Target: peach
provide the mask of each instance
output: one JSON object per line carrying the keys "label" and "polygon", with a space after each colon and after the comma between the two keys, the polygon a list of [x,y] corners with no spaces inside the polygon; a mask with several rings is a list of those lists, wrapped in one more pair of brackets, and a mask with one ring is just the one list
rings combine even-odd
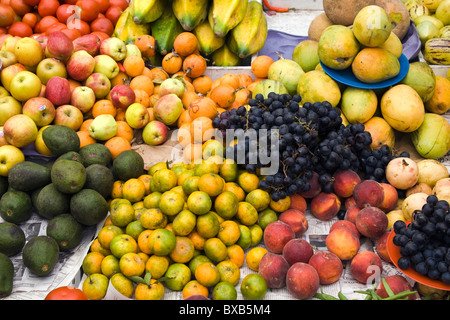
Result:
{"label": "peach", "polygon": [[355,185],[359,183],[361,180],[360,176],[354,171],[350,169],[345,170],[337,170],[333,176],[334,180],[333,187],[334,192],[339,196],[343,198],[347,198],[352,196]]}
{"label": "peach", "polygon": [[355,205],[356,205],[356,203],[353,196],[346,198],[344,202],[344,206],[347,210],[350,206]]}
{"label": "peach", "polygon": [[289,292],[294,298],[302,300],[312,298],[319,288],[320,284],[320,280],[316,269],[312,266],[306,263],[301,262],[297,262],[290,267],[287,273],[286,278],[286,287]]}
{"label": "peach", "polygon": [[376,244],[375,246],[377,254],[385,261],[388,262],[392,262],[387,249],[387,240],[390,233],[389,231],[386,231],[383,235],[376,240]]}
{"label": "peach", "polygon": [[344,216],[344,220],[347,220],[353,223],[357,222],[356,221],[356,217],[359,212],[361,209],[356,205],[352,205],[347,209],[345,214]]}
{"label": "peach", "polygon": [[363,180],[355,186],[353,192],[353,196],[355,200],[356,204],[359,208],[363,208],[366,205],[374,206],[375,207],[379,207],[383,203],[384,197],[384,192],[382,186],[377,181],[373,180]]}
{"label": "peach", "polygon": [[327,250],[317,250],[311,257],[308,263],[313,266],[316,270],[319,276],[320,284],[324,285],[333,283],[339,280],[343,272],[343,265],[341,260],[338,256],[331,252]]}
{"label": "peach", "polygon": [[339,211],[341,206],[341,202],[339,198],[336,194],[332,193],[321,192],[311,200],[311,212],[318,220],[326,221],[336,217]]}
{"label": "peach", "polygon": [[284,255],[267,252],[260,260],[258,272],[266,281],[268,288],[284,288],[286,285],[286,275],[289,268],[289,264],[283,256]]}
{"label": "peach", "polygon": [[265,246],[268,251],[275,253],[282,253],[283,248],[286,243],[290,240],[295,238],[295,233],[293,229],[286,223],[282,221],[278,220],[272,222],[268,224],[264,230],[263,235],[263,241]]}
{"label": "peach", "polygon": [[396,188],[388,183],[380,183],[383,189],[384,194],[384,198],[382,203],[381,203],[380,207],[384,212],[388,212],[392,210],[397,206],[398,198],[399,198],[398,193]]}
{"label": "peach", "polygon": [[310,186],[309,190],[305,191],[301,191],[297,193],[306,199],[310,199],[314,197],[319,194],[322,190],[322,188],[319,182],[319,177],[318,173],[314,172],[311,178],[307,180]]}
{"label": "peach", "polygon": [[372,251],[361,251],[354,256],[351,262],[350,267],[350,273],[358,282],[363,283],[367,283],[374,276],[380,275],[382,271],[382,263],[381,259],[377,254]]}
{"label": "peach", "polygon": [[299,237],[305,233],[308,229],[308,222],[306,217],[304,213],[303,212],[296,209],[288,209],[280,214],[278,218],[280,220],[286,223],[291,226],[291,227],[294,231],[296,237]]}
{"label": "peach", "polygon": [[360,233],[362,235],[372,239],[378,239],[385,232],[389,222],[387,217],[385,213],[380,209],[376,207],[368,206],[359,211],[356,217],[355,225]]}
{"label": "peach", "polygon": [[406,194],[405,196],[407,197],[412,194],[415,193],[425,193],[429,195],[430,195],[433,193],[432,189],[429,185],[424,182],[419,182],[414,186],[406,190]]}
{"label": "peach", "polygon": [[350,260],[356,255],[360,248],[360,242],[359,238],[355,236],[351,230],[347,228],[337,228],[329,233],[326,238],[326,246],[328,250],[338,256],[342,260]]}
{"label": "peach", "polygon": [[287,242],[283,248],[282,253],[283,256],[289,264],[290,266],[298,262],[302,262],[307,263],[313,254],[314,253],[313,248],[310,243],[303,239],[298,238],[294,238]]}
{"label": "peach", "polygon": [[305,198],[299,194],[295,194],[290,196],[291,203],[289,209],[295,209],[301,211],[303,214],[307,209],[307,203]]}
{"label": "peach", "polygon": [[[401,292],[406,291],[408,290],[413,291],[412,287],[406,279],[406,278],[400,275],[392,275],[384,278],[385,279],[387,284],[394,294],[397,294]],[[381,280],[376,290],[376,294],[380,296],[382,298],[386,298],[389,296],[386,290],[382,281]],[[419,299],[419,293],[415,293],[408,296],[408,300],[415,300]]]}
{"label": "peach", "polygon": [[329,232],[332,232],[334,229],[343,227],[346,228],[350,229],[357,237],[360,237],[360,234],[354,223],[348,220],[338,220],[331,225]]}

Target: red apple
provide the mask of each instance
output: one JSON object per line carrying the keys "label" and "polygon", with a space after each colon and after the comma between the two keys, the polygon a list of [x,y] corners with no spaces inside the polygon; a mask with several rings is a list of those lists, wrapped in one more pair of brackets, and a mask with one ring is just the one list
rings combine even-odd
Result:
{"label": "red apple", "polygon": [[94,57],[84,50],[80,50],[73,53],[69,59],[66,63],[66,67],[68,75],[74,80],[79,81],[84,81],[92,74],[95,67],[95,61]]}
{"label": "red apple", "polygon": [[70,104],[78,108],[83,113],[87,113],[92,108],[96,101],[96,99],[94,91],[90,87],[84,86],[77,86],[79,87],[75,87],[72,91]]}
{"label": "red apple", "polygon": [[56,108],[56,112],[54,122],[52,122],[56,125],[65,125],[77,131],[81,126],[83,122],[83,113],[77,108],[71,105],[67,104],[66,105],[62,105]]}
{"label": "red apple", "polygon": [[51,101],[55,106],[58,106],[70,103],[71,95],[71,90],[69,82],[66,78],[58,77],[52,77],[48,82],[46,86],[45,93],[45,97]]}
{"label": "red apple", "polygon": [[167,140],[168,136],[168,130],[167,126],[163,123],[157,120],[152,120],[145,126],[142,133],[143,137],[145,143],[149,145],[159,145],[163,143]]}
{"label": "red apple", "polygon": [[129,86],[122,84],[117,84],[112,88],[110,92],[111,100],[114,106],[117,108],[125,109],[133,103],[135,102],[136,96],[134,90],[129,87]]}
{"label": "red apple", "polygon": [[41,45],[43,50],[44,50],[44,53],[48,42],[48,35],[44,34],[41,34],[37,36],[36,39]]}
{"label": "red apple", "polygon": [[8,91],[10,91],[10,84],[14,76],[21,71],[25,71],[27,70],[24,65],[20,64],[21,63],[17,63],[2,69],[0,74],[1,82],[4,88]]}
{"label": "red apple", "polygon": [[35,122],[38,127],[42,127],[47,125],[51,123],[55,118],[56,112],[54,105],[50,100],[44,97],[35,97],[26,101],[23,106],[22,113],[30,117]]}
{"label": "red apple", "polygon": [[79,37],[73,41],[74,52],[83,50],[93,56],[97,55],[99,52],[101,41],[99,37],[97,35],[93,34],[86,34]]}
{"label": "red apple", "polygon": [[54,31],[49,34],[47,44],[45,49],[45,53],[46,57],[51,58],[55,58],[61,61],[66,61],[72,55],[74,48],[72,40],[64,33],[61,31]]}
{"label": "red apple", "polygon": [[102,99],[106,97],[109,93],[111,89],[111,82],[107,76],[101,73],[92,73],[86,80],[84,84],[86,86],[90,87],[94,92],[97,99]]}
{"label": "red apple", "polygon": [[3,127],[3,133],[6,140],[9,144],[19,148],[23,147],[35,141],[38,133],[38,129],[34,121],[29,116],[22,114],[17,114],[8,119],[5,123]]}

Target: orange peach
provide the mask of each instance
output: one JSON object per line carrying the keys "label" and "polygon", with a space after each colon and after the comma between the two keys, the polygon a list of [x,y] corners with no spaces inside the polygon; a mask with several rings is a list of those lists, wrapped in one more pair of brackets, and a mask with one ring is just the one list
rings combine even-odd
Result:
{"label": "orange peach", "polygon": [[386,231],[383,235],[376,240],[376,246],[375,244],[377,254],[385,261],[388,262],[392,262],[387,249],[387,240],[390,233],[389,231]]}
{"label": "orange peach", "polygon": [[290,266],[284,257],[280,254],[276,254],[271,252],[267,252],[261,259],[259,265],[258,272],[266,281],[268,288],[284,288],[286,285],[286,275],[288,270]]}
{"label": "orange peach", "polygon": [[321,192],[311,200],[311,212],[318,220],[326,221],[336,217],[339,211],[341,206],[341,202],[338,196],[333,193]]}
{"label": "orange peach", "polygon": [[337,228],[329,233],[326,238],[326,246],[328,250],[338,256],[342,260],[350,260],[356,255],[360,248],[360,242],[359,238],[355,236],[353,232],[347,228]]}
{"label": "orange peach", "polygon": [[333,176],[334,180],[333,187],[334,192],[339,196],[343,198],[347,198],[352,196],[355,185],[359,183],[361,180],[360,176],[354,171],[350,169],[345,170],[337,170]]}
{"label": "orange peach", "polygon": [[282,253],[283,248],[286,243],[291,239],[295,238],[295,233],[293,229],[286,223],[282,221],[278,220],[272,222],[268,224],[264,230],[263,235],[263,241],[266,248],[269,252],[278,253]]}
{"label": "orange peach", "polygon": [[343,272],[343,265],[341,260],[338,256],[331,252],[327,250],[318,250],[311,257],[308,263],[313,266],[316,270],[319,276],[320,284],[324,285],[333,283],[339,280]]}
{"label": "orange peach", "polygon": [[354,231],[355,236],[360,237],[360,234],[354,223],[348,220],[338,220],[331,225],[329,232],[332,232],[334,229],[343,227],[346,228],[350,229],[353,233]]}
{"label": "orange peach", "polygon": [[[397,294],[401,292],[409,290],[414,291],[412,287],[406,279],[406,278],[400,275],[392,275],[384,278],[387,284],[394,294]],[[386,290],[382,281],[381,280],[376,290],[376,294],[382,298],[386,298],[389,296]],[[420,298],[417,292],[408,296],[408,300],[417,300]]]}
{"label": "orange peach", "polygon": [[286,278],[286,287],[289,292],[294,298],[302,300],[312,298],[319,288],[320,284],[320,280],[316,269],[312,266],[306,263],[301,262],[297,262],[290,267],[287,273]]}
{"label": "orange peach", "polygon": [[398,194],[397,189],[388,183],[380,183],[383,189],[384,194],[384,198],[382,203],[381,203],[380,207],[384,212],[388,212],[392,210],[397,206],[398,198]]}
{"label": "orange peach", "polygon": [[357,281],[361,283],[367,283],[373,277],[381,275],[382,269],[382,263],[381,259],[377,254],[372,251],[361,251],[353,257],[350,266],[350,272]]}
{"label": "orange peach", "polygon": [[358,230],[362,235],[372,239],[378,239],[385,232],[389,222],[387,217],[385,213],[380,209],[376,207],[368,206],[360,210],[356,217],[355,224]]}
{"label": "orange peach", "polygon": [[283,248],[282,253],[283,256],[289,264],[290,266],[297,262],[301,262],[308,263],[309,259],[314,254],[313,248],[309,242],[303,239],[299,238],[294,238],[287,242]]}
{"label": "orange peach", "polygon": [[347,220],[351,222],[355,223],[357,214],[358,214],[361,209],[356,205],[351,205],[349,208],[348,207],[344,216],[344,220]]}
{"label": "orange peach", "polygon": [[355,186],[353,192],[353,196],[358,207],[362,208],[366,205],[374,206],[375,207],[379,207],[383,203],[384,197],[384,192],[382,186],[377,181],[373,180],[363,180]]}
{"label": "orange peach", "polygon": [[289,209],[295,209],[300,211],[304,213],[307,209],[307,203],[304,197],[298,194],[295,194],[290,196],[291,203]]}
{"label": "orange peach", "polygon": [[308,221],[304,213],[303,212],[296,209],[288,209],[280,214],[278,218],[280,220],[286,223],[291,226],[295,233],[296,237],[298,237],[304,234],[308,229]]}

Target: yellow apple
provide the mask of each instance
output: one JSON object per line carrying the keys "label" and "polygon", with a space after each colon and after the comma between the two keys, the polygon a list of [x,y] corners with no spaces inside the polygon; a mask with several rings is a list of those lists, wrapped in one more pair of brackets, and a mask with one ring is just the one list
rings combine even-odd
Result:
{"label": "yellow apple", "polygon": [[10,96],[9,90],[8,92],[5,87],[1,86],[0,87],[0,98],[7,96]]}
{"label": "yellow apple", "polygon": [[17,58],[14,52],[9,51],[5,50],[0,50],[0,56],[2,63],[2,67],[5,68],[15,63],[17,63]]}
{"label": "yellow apple", "polygon": [[71,128],[76,131],[80,128],[83,121],[83,114],[79,108],[69,104],[57,106],[54,121],[53,119],[53,124],[65,125]]}
{"label": "yellow apple", "polygon": [[3,176],[8,176],[8,174],[11,168],[17,163],[19,163],[25,161],[25,157],[22,151],[18,148],[14,146],[10,145],[3,145],[5,146],[0,146],[0,175]]}
{"label": "yellow apple", "polygon": [[37,152],[43,155],[48,156],[52,156],[53,154],[48,148],[45,143],[42,137],[42,134],[43,130],[51,126],[52,125],[47,125],[45,126],[40,128],[38,132],[38,134],[35,141],[35,145],[34,145]]}
{"label": "yellow apple", "polygon": [[146,107],[140,103],[135,102],[128,107],[125,112],[125,119],[126,121],[130,126],[131,127],[135,129],[140,129],[145,127],[149,121],[149,114]]}
{"label": "yellow apple", "polygon": [[12,79],[18,72],[22,71],[26,71],[26,68],[22,65],[18,63],[12,65],[2,69],[2,70],[0,74],[0,79],[2,83],[4,88],[9,92],[10,88],[10,84]]}
{"label": "yellow apple", "polygon": [[12,96],[7,96],[0,98],[0,125],[4,126],[4,124],[8,119],[14,115],[22,113],[22,104]]}
{"label": "yellow apple", "polygon": [[29,71],[21,71],[15,75],[12,79],[10,85],[10,92],[13,97],[22,102],[24,102],[32,98],[40,95],[42,87],[42,83],[37,75]]}
{"label": "yellow apple", "polygon": [[15,36],[10,36],[12,37],[8,37],[3,43],[1,50],[4,50],[9,51],[14,53],[15,51],[15,47],[18,40],[22,38],[21,37]]}
{"label": "yellow apple", "polygon": [[44,52],[42,47],[40,43],[36,39],[28,37],[25,37],[20,39],[16,42],[14,52],[16,56],[18,62],[26,66],[36,66],[39,62],[45,58]]}

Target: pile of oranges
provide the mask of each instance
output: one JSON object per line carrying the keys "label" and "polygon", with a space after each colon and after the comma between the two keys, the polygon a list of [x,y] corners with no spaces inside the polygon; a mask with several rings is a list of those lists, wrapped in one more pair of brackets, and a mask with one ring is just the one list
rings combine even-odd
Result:
{"label": "pile of oranges", "polygon": [[[278,213],[287,210],[290,205],[289,198],[274,203],[267,192],[258,188],[259,178],[256,174],[238,171],[236,164],[230,161],[220,165],[216,161],[218,156],[212,156],[200,164],[175,163],[171,168],[162,161],[149,168],[144,175],[124,181],[115,181],[109,204],[110,213],[93,242],[82,264],[83,271],[87,277],[83,286],[85,294],[91,299],[102,299],[107,291],[107,287],[95,290],[89,284],[90,279],[101,278],[125,297],[140,300],[157,300],[165,298],[167,289],[179,294],[184,299],[200,294],[206,298],[233,300],[237,298],[238,283],[243,281],[240,268],[245,264],[252,270],[258,272],[259,261],[268,250],[258,245],[262,240],[264,228],[271,222],[278,219]],[[261,290],[267,290],[263,279],[258,286]]]}
{"label": "pile of oranges", "polygon": [[21,37],[31,37],[38,34],[47,34],[57,30],[64,32],[67,36],[73,40],[82,35],[94,32],[104,37],[110,37],[113,33],[115,24],[122,13],[128,6],[127,0],[14,0],[2,0],[0,3],[0,34],[8,34]]}

